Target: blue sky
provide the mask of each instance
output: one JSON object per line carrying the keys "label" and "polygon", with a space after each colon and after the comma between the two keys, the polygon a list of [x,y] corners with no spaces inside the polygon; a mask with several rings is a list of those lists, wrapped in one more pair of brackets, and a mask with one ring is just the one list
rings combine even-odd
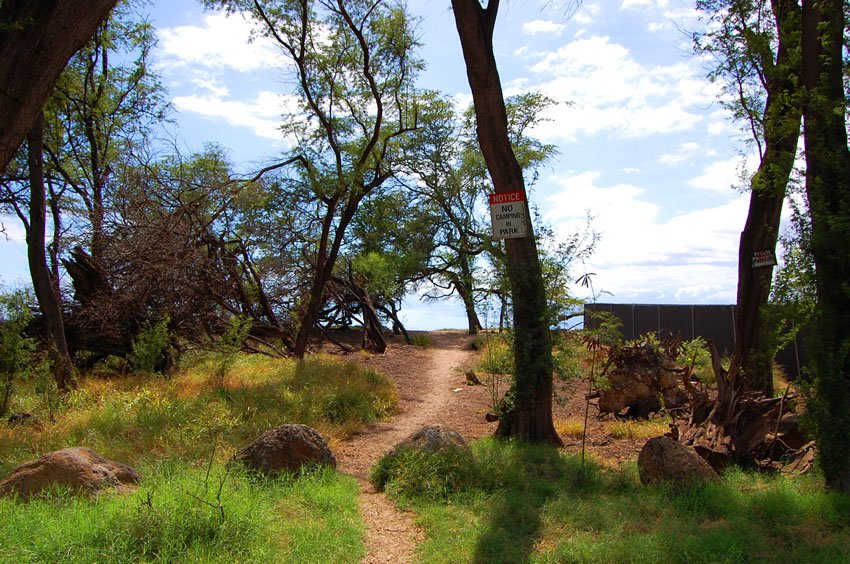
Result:
{"label": "blue sky", "polygon": [[[601,237],[597,251],[586,266],[597,290],[611,292],[602,301],[653,303],[731,303],[735,302],[737,243],[746,215],[748,195],[739,191],[743,144],[741,134],[716,101],[719,87],[705,80],[706,64],[691,54],[689,32],[700,28],[692,2],[675,0],[586,0],[575,10],[559,1],[503,0],[495,35],[495,50],[506,95],[537,89],[561,102],[534,133],[543,140],[557,145],[561,154],[542,173],[531,197],[545,218],[563,237],[581,227],[588,210]],[[199,150],[206,141],[226,146],[238,168],[246,172],[275,159],[285,146],[277,128],[292,86],[275,46],[261,40],[248,42],[251,24],[240,17],[205,11],[192,0],[155,0],[150,7],[151,20],[160,33],[155,62],[176,110],[173,132],[185,150]],[[409,0],[410,11],[421,19],[422,57],[429,66],[420,78],[420,86],[445,91],[464,103],[471,99],[449,0]],[[458,303],[408,310],[408,325],[425,328],[463,326],[465,318]],[[11,221],[4,221],[14,238],[0,247],[0,277],[8,285],[20,276],[25,256]]]}

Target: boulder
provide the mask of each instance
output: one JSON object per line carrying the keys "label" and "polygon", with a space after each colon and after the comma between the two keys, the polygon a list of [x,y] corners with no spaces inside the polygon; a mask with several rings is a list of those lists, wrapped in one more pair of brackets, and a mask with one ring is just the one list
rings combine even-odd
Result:
{"label": "boulder", "polygon": [[92,493],[105,488],[112,487],[122,489],[141,482],[141,476],[133,467],[107,459],[91,449],[82,447],[73,447],[49,453],[36,460],[25,463],[15,469],[0,482],[0,495],[12,496],[18,495],[25,499],[37,495],[46,489],[56,486],[68,488],[77,493]]}
{"label": "boulder", "polygon": [[673,483],[676,487],[718,479],[718,475],[710,465],[698,455],[694,449],[678,442],[666,436],[649,439],[640,452],[638,459],[638,464],[640,479],[643,484],[650,484]]}
{"label": "boulder", "polygon": [[409,436],[397,444],[389,454],[391,456],[404,449],[422,449],[436,452],[441,450],[454,449],[468,451],[469,447],[467,443],[460,433],[448,427],[437,425],[430,425],[422,428]]}
{"label": "boulder", "polygon": [[303,424],[285,424],[266,432],[235,454],[232,460],[240,462],[251,470],[265,475],[274,477],[284,470],[299,472],[303,466],[327,465],[336,468],[336,460],[327,443],[317,431]]}

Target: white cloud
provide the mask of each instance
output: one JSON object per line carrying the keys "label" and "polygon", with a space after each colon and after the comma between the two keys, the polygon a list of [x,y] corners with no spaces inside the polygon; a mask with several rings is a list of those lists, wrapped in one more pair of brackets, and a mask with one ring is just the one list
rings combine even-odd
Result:
{"label": "white cloud", "polygon": [[621,10],[636,9],[644,9],[656,7],[665,8],[669,5],[669,0],[623,0],[620,7]]}
{"label": "white cloud", "polygon": [[283,59],[272,40],[258,36],[254,41],[250,40],[254,25],[244,16],[237,14],[228,17],[223,13],[205,15],[202,26],[182,26],[158,29],[159,37],[158,53],[162,60],[163,65],[172,67],[189,66],[198,66],[213,69],[225,67],[244,72],[253,71],[264,68],[280,68],[283,64]]}
{"label": "white cloud", "polygon": [[589,3],[587,4],[582,4],[580,8],[573,17],[576,22],[583,25],[588,25],[594,22],[601,11],[601,7],[599,3]]}
{"label": "white cloud", "polygon": [[755,165],[754,158],[750,156],[743,158],[738,156],[715,161],[705,167],[701,175],[687,181],[688,185],[699,189],[717,191],[728,191],[734,188],[739,188],[747,182],[748,175],[754,171]]}
{"label": "white cloud", "polygon": [[663,154],[659,159],[659,163],[671,165],[680,163],[689,159],[699,151],[700,147],[697,143],[691,142],[687,142],[680,145],[675,152]]}
{"label": "white cloud", "polygon": [[297,98],[263,90],[253,100],[245,101],[229,99],[212,93],[201,95],[178,96],[174,98],[173,103],[178,110],[199,115],[209,119],[220,120],[234,126],[251,128],[256,135],[264,138],[282,140],[282,134],[279,130],[282,114],[291,112],[297,108]]}
{"label": "white cloud", "polygon": [[553,34],[560,35],[565,28],[565,24],[561,24],[548,20],[534,20],[523,23],[523,32],[528,35],[545,34]]}
{"label": "white cloud", "polygon": [[574,141],[580,133],[593,135],[605,131],[627,138],[692,129],[703,120],[703,108],[714,100],[715,93],[713,87],[707,87],[694,66],[684,62],[670,65],[647,66],[637,61],[628,49],[604,36],[572,40],[555,51],[539,55],[539,61],[529,69],[540,81],[537,86],[542,92],[558,100],[575,102],[573,109],[554,108],[548,117],[553,121],[542,124],[534,133],[548,140]]}
{"label": "white cloud", "polygon": [[649,201],[649,194],[632,184],[600,185],[601,172],[587,171],[559,181],[563,189],[548,200],[549,208],[545,219],[555,225],[556,231],[565,235],[573,232],[582,225],[586,210],[594,216],[593,226],[601,233],[601,240],[587,267],[588,271],[596,273],[595,288],[612,292],[618,300],[643,300],[681,302],[734,301],[737,278],[737,251],[740,232],[746,216],[748,196],[737,194],[719,206],[682,213],[663,219],[659,206]]}

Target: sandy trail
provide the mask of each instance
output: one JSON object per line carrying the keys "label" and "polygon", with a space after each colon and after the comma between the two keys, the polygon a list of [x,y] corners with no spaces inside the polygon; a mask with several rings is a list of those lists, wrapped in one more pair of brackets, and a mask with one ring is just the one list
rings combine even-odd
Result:
{"label": "sandy trail", "polygon": [[365,357],[362,361],[394,380],[399,390],[400,412],[390,420],[369,426],[365,431],[337,445],[336,452],[339,469],[357,478],[361,485],[360,510],[367,527],[367,556],[363,561],[369,563],[390,563],[411,562],[415,560],[415,547],[425,537],[410,513],[401,511],[382,493],[376,492],[368,481],[369,470],[379,458],[401,440],[427,424],[444,424],[456,429],[469,440],[492,431],[482,416],[487,409],[488,394],[483,386],[470,387],[465,385],[464,370],[470,369],[475,361],[475,353],[468,349],[469,338],[457,332],[433,332],[428,334],[433,342],[432,347],[401,355],[389,354],[383,357]]}

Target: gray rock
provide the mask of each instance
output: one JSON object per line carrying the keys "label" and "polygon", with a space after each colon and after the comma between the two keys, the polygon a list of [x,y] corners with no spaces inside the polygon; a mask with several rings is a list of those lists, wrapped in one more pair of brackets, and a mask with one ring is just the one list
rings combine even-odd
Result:
{"label": "gray rock", "polygon": [[317,431],[303,424],[285,424],[266,432],[234,455],[232,460],[243,463],[249,469],[268,476],[276,476],[283,470],[299,472],[303,466],[327,465],[336,468],[336,460],[327,443]]}
{"label": "gray rock", "polygon": [[414,448],[435,451],[450,449],[469,450],[469,446],[463,437],[456,431],[448,427],[437,425],[424,426],[423,428],[407,437],[395,446],[390,453],[391,456],[403,449]]}
{"label": "gray rock", "polygon": [[49,453],[36,460],[25,463],[15,469],[0,482],[0,495],[11,496],[18,495],[25,499],[37,495],[46,489],[56,486],[66,487],[77,493],[92,493],[105,488],[114,487],[122,489],[141,482],[141,476],[133,467],[107,459],[93,450],[83,447],[73,447]]}
{"label": "gray rock", "polygon": [[638,459],[638,464],[640,479],[643,484],[651,484],[672,483],[677,487],[714,480],[719,477],[711,466],[697,454],[693,448],[684,445],[666,436],[649,439],[640,452]]}

